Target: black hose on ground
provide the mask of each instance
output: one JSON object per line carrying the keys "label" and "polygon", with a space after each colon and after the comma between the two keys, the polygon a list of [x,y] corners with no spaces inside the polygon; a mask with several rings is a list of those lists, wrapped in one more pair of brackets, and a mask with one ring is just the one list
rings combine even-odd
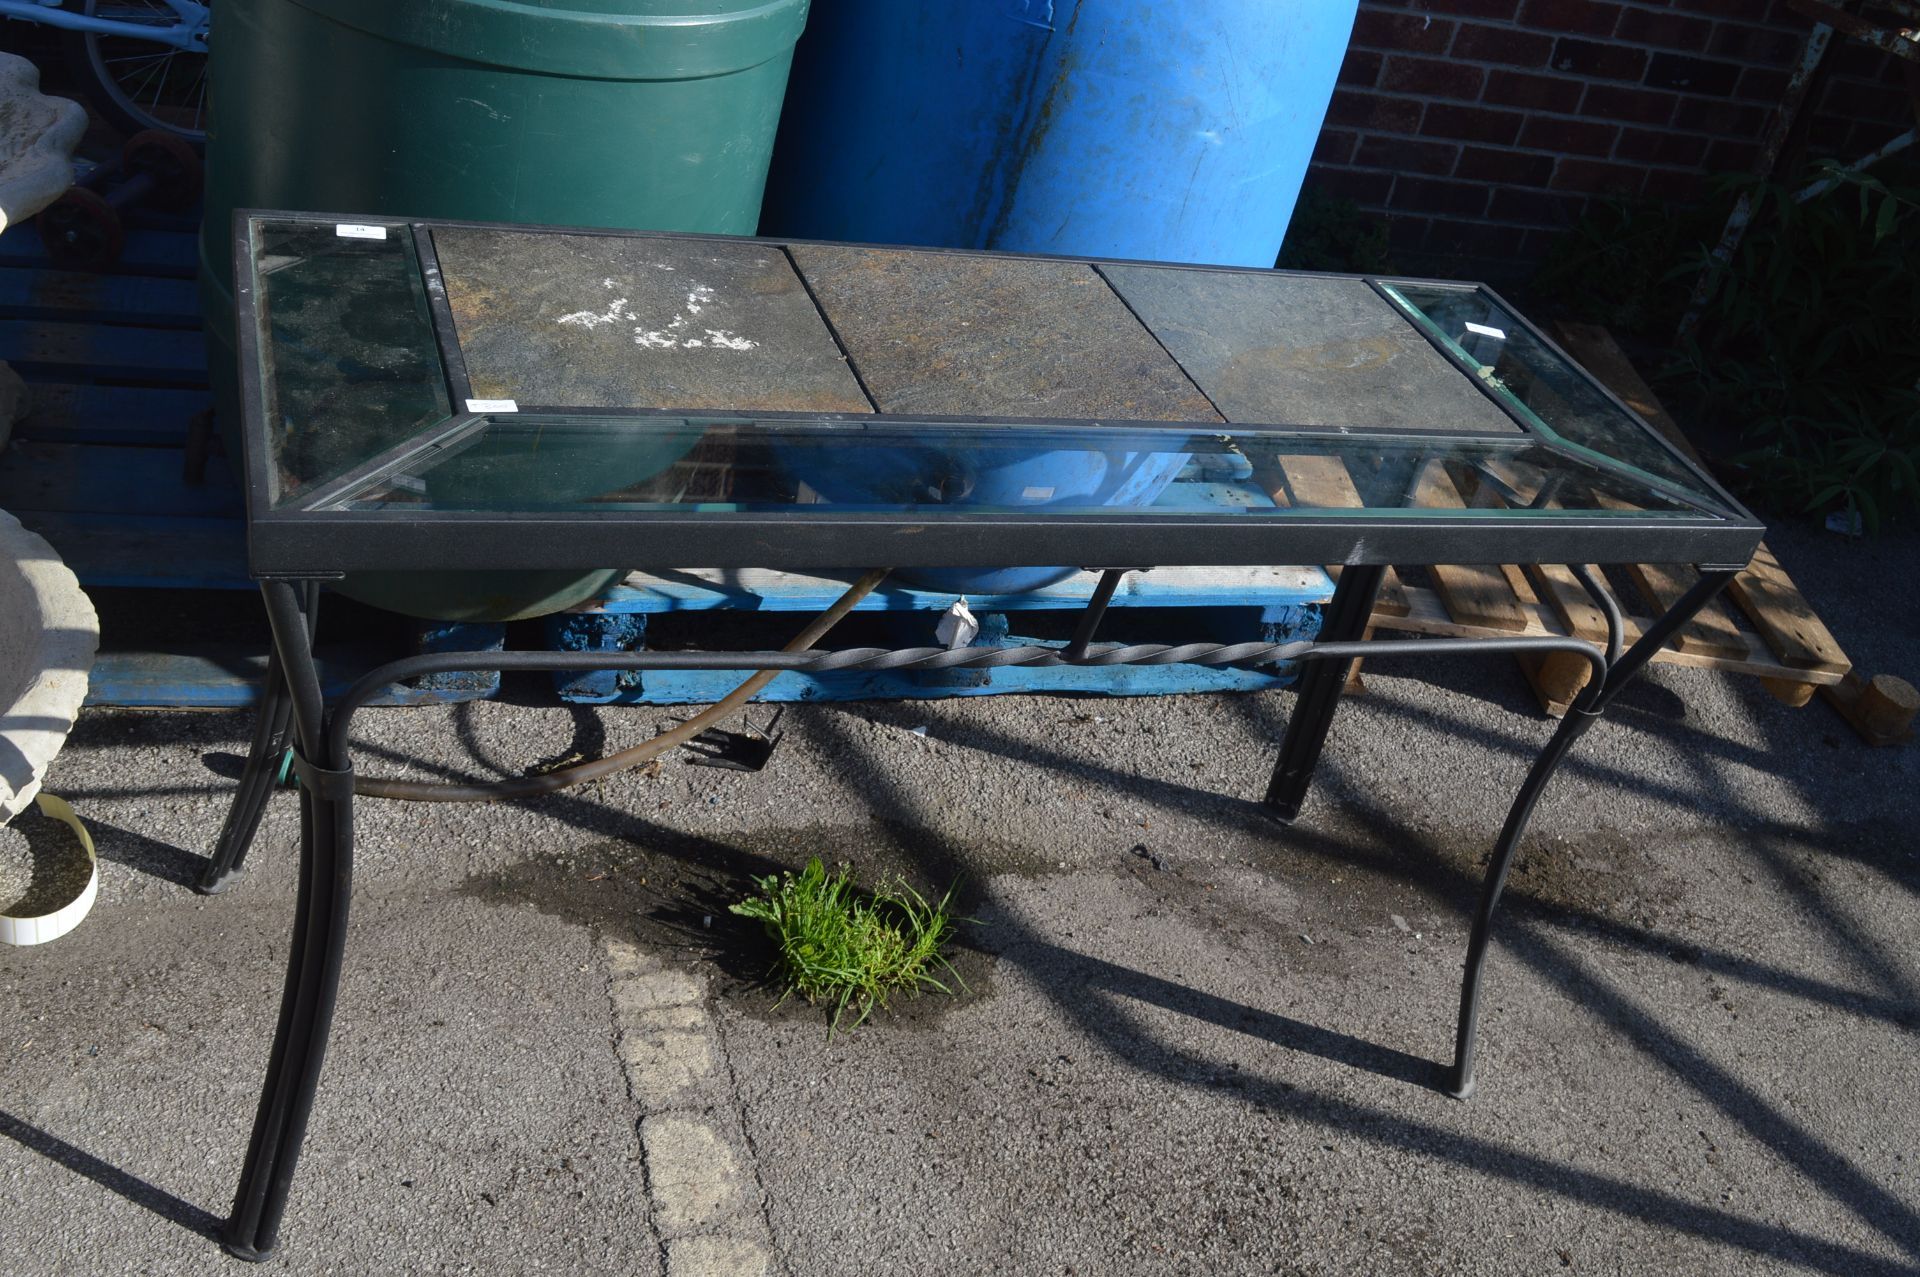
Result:
{"label": "black hose on ground", "polygon": [[[693,717],[640,744],[597,759],[544,773],[489,782],[425,782],[362,776],[355,776],[356,795],[424,802],[487,802],[541,796],[643,765],[719,724],[761,691],[780,671],[764,670],[754,674],[725,697]],[[809,651],[888,575],[889,568],[869,570],[781,650],[789,652]]]}

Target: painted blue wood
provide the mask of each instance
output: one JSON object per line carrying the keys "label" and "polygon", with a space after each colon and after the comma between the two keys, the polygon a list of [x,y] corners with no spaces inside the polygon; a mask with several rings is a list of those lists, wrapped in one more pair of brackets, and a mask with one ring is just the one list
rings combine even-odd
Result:
{"label": "painted blue wood", "polygon": [[202,322],[197,286],[192,280],[138,275],[104,275],[47,269],[15,268],[0,270],[0,313],[7,318],[136,324],[154,327],[199,329]]}
{"label": "painted blue wood", "polygon": [[[545,619],[548,646],[553,651],[634,651],[643,647],[648,616],[637,613],[611,614],[558,613]],[[623,693],[639,691],[640,675],[637,671],[604,670],[581,673],[555,672],[552,677],[556,692],[565,701],[587,704],[617,703]]]}
{"label": "painted blue wood", "polygon": [[[949,671],[938,674],[845,672],[817,675],[781,672],[756,699],[769,702],[945,699],[949,697],[1063,692],[1117,697],[1262,690],[1290,685],[1298,672],[1290,665],[1257,669],[1160,666],[1009,668],[987,671]],[[729,671],[651,671],[641,674],[638,686],[625,688],[607,704],[665,704],[714,703],[739,685],[747,675]],[[1037,640],[1012,638],[1016,645],[1060,646]]]}
{"label": "painted blue wood", "polygon": [[18,514],[28,511],[212,517],[241,515],[244,503],[238,485],[223,465],[208,465],[203,483],[191,486],[182,480],[182,453],[176,449],[43,443],[23,440],[12,443],[0,457],[0,507]]}
{"label": "painted blue wood", "polygon": [[[18,438],[52,442],[176,446],[184,442],[192,417],[211,407],[211,396],[206,390],[92,385],[40,382],[31,386],[32,406],[28,416],[15,425],[14,435]],[[217,457],[209,465],[227,464]]]}
{"label": "painted blue wood", "polygon": [[35,511],[18,511],[22,523],[48,540],[83,585],[92,588],[253,589],[254,583],[247,574],[243,521],[236,517],[178,517]]}
{"label": "painted blue wood", "polygon": [[[847,701],[877,699],[938,699],[943,697],[1049,692],[1131,696],[1255,690],[1289,685],[1297,674],[1293,664],[1255,668],[1214,668],[1189,665],[1027,668],[890,672],[781,673],[756,698],[765,701]],[[1310,637],[1319,631],[1321,611],[1317,604],[1271,605],[1265,607],[1157,608],[1134,623],[1134,630],[1163,631],[1171,642],[1207,636],[1223,642],[1253,640],[1281,642]],[[747,678],[745,671],[603,671],[593,675],[555,678],[557,695],[567,702],[597,704],[656,704],[713,703]],[[578,624],[584,620],[646,620],[641,616],[593,618],[576,615],[550,621],[550,634],[565,634],[567,650],[618,650],[621,645],[608,629]],[[1012,634],[1013,614],[975,611],[982,628],[973,646],[1065,646],[1060,642]],[[902,625],[892,641],[899,646],[933,644],[932,634],[918,632],[922,619],[930,625],[933,617],[899,617]],[[640,647],[645,625],[627,647]]]}
{"label": "painted blue wood", "polygon": [[[506,625],[499,623],[447,622],[416,621],[413,650],[420,654],[451,652],[499,652],[505,649]],[[461,700],[490,697],[496,694],[502,681],[499,671],[449,671],[423,676],[411,681],[408,686],[413,693],[436,696],[443,702],[450,697]]]}
{"label": "painted blue wood", "polygon": [[199,331],[95,325],[14,319],[0,321],[0,359],[11,363],[28,380],[119,379],[190,385],[206,384],[206,344]]}
{"label": "painted blue wood", "polygon": [[[713,610],[818,612],[834,604],[854,574],[843,580],[781,573],[732,573],[722,578],[682,573],[634,573],[610,590],[584,614],[671,613]],[[1162,607],[1275,606],[1322,602],[1331,596],[1331,582],[1316,569],[1307,572],[1304,584],[1282,583],[1253,574],[1224,573],[1210,579],[1191,573],[1135,572],[1124,578],[1111,603],[1115,607],[1152,606]],[[965,595],[972,611],[1052,610],[1083,607],[1092,589],[1091,578],[1078,577],[1018,595]],[[855,606],[861,612],[944,611],[962,596],[954,593],[922,590],[892,582],[885,582]]]}
{"label": "painted blue wood", "polygon": [[[128,230],[121,255],[113,268],[116,274],[157,275],[191,279],[196,275],[198,266],[197,236],[194,232],[171,229],[148,229],[136,227]],[[29,223],[10,228],[0,239],[0,266],[39,268],[50,268],[50,262],[36,228]]]}
{"label": "painted blue wood", "polygon": [[[241,709],[253,706],[265,667],[265,653],[256,647],[233,644],[207,644],[189,653],[104,651],[97,655],[90,677],[86,705],[143,708]],[[357,676],[394,655],[367,650],[325,654],[321,662],[322,681],[329,696],[342,692]],[[476,690],[424,690],[395,685],[371,704],[401,706],[457,703],[481,698],[488,693]]]}

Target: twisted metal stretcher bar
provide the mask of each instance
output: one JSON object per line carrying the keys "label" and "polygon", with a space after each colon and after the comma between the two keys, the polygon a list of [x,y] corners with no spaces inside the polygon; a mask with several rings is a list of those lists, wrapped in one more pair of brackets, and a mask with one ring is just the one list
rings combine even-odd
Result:
{"label": "twisted metal stretcher bar", "polygon": [[[262,586],[285,681],[267,691],[290,702],[302,803],[301,875],[286,989],[260,1105],[223,1245],[236,1258],[263,1260],[274,1250],[323,1062],[344,952],[352,878],[354,776],[349,743],[352,714],[396,679],[456,670],[715,669],[841,670],[994,668],[1018,665],[1229,664],[1300,660],[1322,690],[1345,673],[1335,662],[1414,654],[1565,652],[1584,657],[1594,674],[1527,773],[1494,845],[1470,933],[1462,981],[1454,1061],[1440,1072],[1439,1087],[1462,1100],[1472,1093],[1480,985],[1492,920],[1521,838],[1540,794],[1571,747],[1661,646],[1732,578],[1737,568],[1703,567],[1696,585],[1623,653],[1619,609],[1600,582],[1584,571],[1576,573],[1608,616],[1607,650],[1571,637],[1526,636],[1498,639],[1329,640],[1282,643],[1089,645],[1109,588],[1092,605],[1066,649],[852,649],[822,652],[435,653],[399,659],[362,676],[328,712],[312,653],[312,620],[318,592],[312,583],[265,581]],[[1363,620],[1379,578],[1350,568],[1328,616],[1336,635],[1350,633],[1355,614]],[[1299,785],[1284,803],[1267,796],[1278,817],[1290,820],[1305,786]],[[1324,718],[1304,735],[1325,735]],[[1306,751],[1309,769],[1319,740]]]}

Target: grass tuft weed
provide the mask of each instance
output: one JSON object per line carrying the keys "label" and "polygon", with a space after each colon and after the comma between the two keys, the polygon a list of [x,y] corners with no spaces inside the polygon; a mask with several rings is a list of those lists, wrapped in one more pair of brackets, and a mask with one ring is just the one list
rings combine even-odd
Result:
{"label": "grass tuft weed", "polygon": [[930,901],[900,878],[869,893],[856,888],[847,865],[830,874],[819,857],[813,857],[799,873],[783,873],[752,879],[758,893],[728,907],[733,914],[760,921],[777,950],[775,972],[787,985],[782,1000],[796,992],[812,1003],[830,999],[836,1006],[828,1029],[831,1036],[850,1007],[857,1013],[851,1028],[863,1023],[876,1006],[884,1008],[893,992],[931,990],[953,994],[942,973],[963,989],[964,983],[943,952],[955,933],[956,920],[951,913],[952,887],[937,901]]}

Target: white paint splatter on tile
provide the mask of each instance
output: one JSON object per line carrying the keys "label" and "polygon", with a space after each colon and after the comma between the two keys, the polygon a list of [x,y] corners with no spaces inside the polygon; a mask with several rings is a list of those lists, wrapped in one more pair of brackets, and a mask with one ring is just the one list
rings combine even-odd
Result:
{"label": "white paint splatter on tile", "polygon": [[707,335],[714,345],[740,351],[754,349],[758,343],[734,335],[726,330],[707,329]]}
{"label": "white paint splatter on tile", "polygon": [[607,311],[598,313],[584,310],[561,316],[556,322],[563,325],[576,325],[591,330],[600,326],[631,318],[628,308],[628,298],[614,299]]}

